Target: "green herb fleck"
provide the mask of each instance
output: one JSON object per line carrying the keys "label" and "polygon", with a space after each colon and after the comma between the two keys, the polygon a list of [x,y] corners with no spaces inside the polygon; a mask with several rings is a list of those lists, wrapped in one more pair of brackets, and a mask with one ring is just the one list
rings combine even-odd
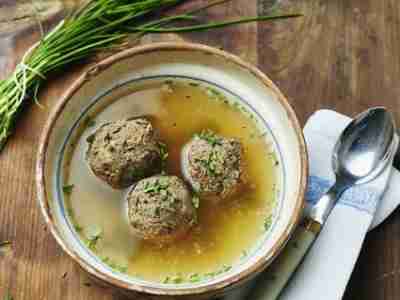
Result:
{"label": "green herb fleck", "polygon": [[104,257],[101,257],[102,262],[107,264],[110,260],[111,259],[107,256],[102,256]]}
{"label": "green herb fleck", "polygon": [[222,268],[217,270],[217,271],[205,273],[205,274],[194,273],[190,275],[190,276],[186,278],[182,277],[183,276],[179,274],[172,277],[170,276],[165,277],[163,281],[162,282],[166,284],[177,284],[181,283],[188,282],[194,283],[209,279],[211,279],[216,276],[231,270],[232,267],[228,265],[223,265],[223,267]]}
{"label": "green herb fleck", "polygon": [[208,96],[214,97],[216,98],[220,98],[222,96],[220,92],[215,89],[211,88],[207,88],[207,92]]}
{"label": "green herb fleck", "polygon": [[215,169],[214,171],[215,166],[214,165],[210,163],[210,160],[211,154],[208,159],[209,160],[197,159],[199,160],[195,160],[200,163],[207,171],[208,175],[213,176],[215,176]]}
{"label": "green herb fleck", "polygon": [[72,219],[74,215],[74,212],[71,207],[67,206],[67,211],[68,217],[69,215]]}
{"label": "green herb fleck", "polygon": [[216,271],[207,273],[206,272],[205,277],[210,278],[212,278],[216,276],[229,271],[230,269],[231,271],[232,266],[226,265],[225,264],[222,268]]}
{"label": "green herb fleck", "polygon": [[209,130],[203,130],[201,133],[196,135],[199,138],[206,141],[211,145],[213,146],[213,147],[217,145],[221,145],[221,138],[216,135],[213,131]]}
{"label": "green herb fleck", "polygon": [[166,276],[162,282],[162,283],[166,284],[170,283],[170,277],[168,276]]}
{"label": "green herb fleck", "polygon": [[232,268],[232,266],[228,265],[224,265],[220,273],[222,273],[230,271]]}
{"label": "green herb fleck", "polygon": [[272,224],[272,215],[270,215],[265,219],[264,224],[264,228],[267,232],[269,230]]}
{"label": "green herb fleck", "polygon": [[198,87],[199,85],[199,83],[193,82],[189,82],[189,85],[194,87]]}
{"label": "green herb fleck", "polygon": [[178,274],[172,277],[168,276],[163,280],[163,283],[168,284],[179,284],[184,282],[184,278],[180,275]]}
{"label": "green herb fleck", "polygon": [[83,228],[79,225],[78,224],[74,224],[74,227],[77,233],[78,231],[78,233],[81,232],[82,232]]}
{"label": "green herb fleck", "polygon": [[86,244],[87,245],[89,249],[94,250],[96,249],[98,241],[102,238],[103,234],[103,231],[101,227],[94,225],[90,226],[85,229],[85,235],[87,239]]}
{"label": "green herb fleck", "polygon": [[196,282],[200,282],[202,279],[201,275],[197,273],[193,273],[195,274],[191,274],[189,278],[189,282],[195,283]]}
{"label": "green herb fleck", "polygon": [[159,193],[164,190],[167,190],[169,186],[168,183],[163,183],[159,181],[161,180],[157,180],[153,183],[151,183],[147,182],[144,189],[144,193]]}
{"label": "green herb fleck", "polygon": [[62,189],[64,194],[69,195],[71,194],[75,186],[72,184],[68,185],[64,185]]}
{"label": "green herb fleck", "polygon": [[[212,149],[207,159],[198,159],[197,162],[199,162],[207,171],[210,176],[214,176],[217,174],[217,170],[216,165],[218,161],[218,157],[220,154],[217,149]],[[218,136],[213,132],[209,130],[205,130],[207,131],[202,131],[201,133],[196,135],[196,137],[205,141],[211,145],[213,147],[218,146],[216,145],[221,145],[221,138]]]}
{"label": "green herb fleck", "polygon": [[106,261],[103,260],[108,266],[117,271],[121,273],[126,273],[128,269],[128,266],[124,264],[119,264],[112,260],[108,258],[108,260]]}
{"label": "green herb fleck", "polygon": [[200,205],[200,198],[196,195],[192,197],[192,201],[193,205],[196,209],[198,209]]}
{"label": "green herb fleck", "polygon": [[96,121],[90,116],[87,116],[84,121],[84,125],[87,127],[92,127],[96,125]]}
{"label": "green herb fleck", "polygon": [[172,283],[178,284],[184,282],[184,280],[182,276],[181,275],[177,275],[172,278]]}
{"label": "green herb fleck", "polygon": [[117,270],[121,273],[127,273],[128,269],[129,268],[125,265],[121,265],[117,267]]}
{"label": "green herb fleck", "polygon": [[160,154],[162,161],[166,161],[169,155],[168,153],[168,149],[165,143],[160,142],[159,141],[158,146],[159,144]]}

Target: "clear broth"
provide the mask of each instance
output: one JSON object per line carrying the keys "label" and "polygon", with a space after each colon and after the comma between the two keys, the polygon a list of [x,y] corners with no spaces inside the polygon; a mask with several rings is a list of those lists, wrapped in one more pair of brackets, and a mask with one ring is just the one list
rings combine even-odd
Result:
{"label": "clear broth", "polygon": [[[193,279],[200,280],[213,274],[217,274],[243,259],[265,232],[266,220],[270,219],[275,202],[276,169],[278,164],[273,148],[266,135],[249,112],[237,105],[233,105],[228,97],[222,95],[221,92],[202,83],[185,81],[181,79],[159,79],[108,95],[107,106],[92,114],[90,122],[86,122],[77,132],[65,160],[64,171],[64,185],[74,185],[73,191],[65,197],[72,222],[79,233],[83,241],[88,241],[88,228],[101,228],[102,233],[92,250],[108,264],[120,271],[149,281],[164,282],[171,280],[176,283]],[[126,215],[125,191],[113,190],[93,175],[85,162],[86,138],[98,125],[107,121],[129,118],[136,116],[145,116],[149,118],[168,147],[169,153],[166,169],[167,173],[181,176],[180,153],[183,145],[196,133],[204,129],[211,129],[224,136],[237,138],[243,143],[247,171],[250,182],[245,191],[219,204],[201,198],[197,224],[186,238],[167,245],[161,245],[140,241],[131,234]]]}

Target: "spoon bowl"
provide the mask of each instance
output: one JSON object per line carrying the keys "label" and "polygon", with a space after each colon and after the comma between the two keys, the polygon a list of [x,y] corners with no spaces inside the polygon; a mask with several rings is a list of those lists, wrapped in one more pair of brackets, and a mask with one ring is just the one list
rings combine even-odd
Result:
{"label": "spoon bowl", "polygon": [[343,180],[348,184],[363,184],[377,177],[385,168],[388,164],[394,138],[395,130],[394,122],[392,116],[385,108],[377,107],[368,110],[358,115],[342,133],[335,147],[332,163],[337,179]]}
{"label": "spoon bowl", "polygon": [[332,166],[336,179],[335,183],[310,211],[310,218],[322,225],[326,222],[327,218],[343,192],[352,186],[366,183],[376,178],[388,165],[392,158],[397,145],[397,138],[395,135],[395,124],[392,115],[385,108],[377,107],[368,110],[357,116],[345,129],[340,136],[334,148],[332,159]]}

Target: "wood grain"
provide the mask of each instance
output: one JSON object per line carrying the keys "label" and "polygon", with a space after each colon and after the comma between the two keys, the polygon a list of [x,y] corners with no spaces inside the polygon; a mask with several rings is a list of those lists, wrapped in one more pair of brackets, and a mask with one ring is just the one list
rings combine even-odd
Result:
{"label": "wood grain", "polygon": [[[256,64],[271,77],[288,97],[302,123],[317,109],[331,108],[351,116],[371,106],[385,105],[393,112],[400,124],[400,2],[396,0],[279,0],[276,7],[284,11],[303,12],[305,16],[301,19],[282,21],[274,23],[253,24],[205,33],[185,34],[180,38],[224,48]],[[124,298],[107,289],[92,285],[84,273],[61,250],[46,229],[37,206],[34,184],[34,170],[38,137],[49,112],[67,84],[81,72],[82,66],[51,79],[39,97],[44,107],[31,106],[18,124],[15,135],[0,156],[0,241],[7,240],[12,242],[11,247],[0,247],[0,300],[9,290],[16,300],[27,299],[115,300]],[[400,212],[396,211],[385,223],[369,234],[348,287],[344,300],[400,300]],[[0,78],[9,74],[27,47],[40,37],[36,25],[0,32]],[[222,19],[240,15],[264,14],[276,3],[272,0],[237,0],[228,5],[212,9],[204,18]],[[158,40],[160,36],[146,37],[146,42]],[[177,36],[162,37],[173,40]]]}

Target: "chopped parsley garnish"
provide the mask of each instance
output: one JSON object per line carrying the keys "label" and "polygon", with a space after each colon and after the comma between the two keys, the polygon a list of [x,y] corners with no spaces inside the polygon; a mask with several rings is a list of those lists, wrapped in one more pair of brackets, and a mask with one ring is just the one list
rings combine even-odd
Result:
{"label": "chopped parsley garnish", "polygon": [[224,265],[221,269],[214,272],[210,272],[203,275],[207,278],[212,278],[223,273],[227,272],[232,269],[232,266],[226,265]]}
{"label": "chopped parsley garnish", "polygon": [[161,142],[160,143],[159,141],[158,146],[159,144],[160,154],[162,161],[166,161],[166,158],[167,160],[169,153],[168,155],[168,150],[166,144],[165,144]]}
{"label": "chopped parsley garnish", "polygon": [[89,249],[94,250],[96,249],[98,241],[102,238],[103,234],[103,231],[101,227],[94,225],[93,226],[89,226],[89,227],[85,229],[86,243]]}
{"label": "chopped parsley garnish", "polygon": [[110,260],[111,259],[107,256],[103,256],[105,257],[101,257],[102,262],[107,264]]}
{"label": "chopped parsley garnish", "polygon": [[214,146],[222,144],[221,143],[221,139],[213,132],[209,130],[204,130],[199,134],[195,135],[199,138],[208,142],[208,143],[214,147]]}
{"label": "chopped parsley garnish", "polygon": [[[218,148],[214,149],[212,149],[207,159],[198,159],[197,162],[199,162],[207,171],[209,175],[214,176],[217,174],[217,164],[219,157],[221,154],[218,150]],[[210,130],[205,130],[198,134],[197,133],[196,137],[205,141],[210,144],[213,148],[218,145],[222,145],[221,139],[220,137]]]}
{"label": "chopped parsley garnish", "polygon": [[180,275],[176,275],[172,277],[168,276],[163,280],[163,283],[170,284],[177,284],[182,283],[184,282],[184,278]]}
{"label": "chopped parsley garnish", "polygon": [[209,160],[204,160],[200,159],[196,160],[207,170],[208,175],[215,176],[215,167],[211,162],[211,158],[210,160],[211,154],[208,159]]}
{"label": "chopped parsley garnish", "polygon": [[208,96],[216,97],[217,98],[222,96],[220,92],[215,89],[211,88],[207,88],[207,92]]}
{"label": "chopped parsley garnish", "polygon": [[86,127],[92,127],[96,125],[96,121],[93,119],[91,119],[93,118],[89,116],[85,118],[84,123]]}
{"label": "chopped parsley garnish", "polygon": [[[167,182],[162,182],[164,181],[159,179],[154,182],[155,183],[146,182],[143,192],[145,193],[152,194],[157,194],[161,196],[163,201],[168,201],[173,204],[176,203],[177,199],[168,189],[169,187],[169,183]],[[154,216],[159,217],[160,215],[160,211],[156,209],[155,208],[152,212]]]}
{"label": "chopped parsley garnish", "polygon": [[201,281],[214,278],[216,276],[229,271],[233,267],[226,265],[225,264],[222,268],[216,271],[203,274],[195,273],[191,274],[190,276],[186,278],[182,277],[183,276],[179,274],[171,277],[172,276],[167,276],[163,281],[163,283],[168,284],[177,284],[187,282],[195,283],[197,282],[201,282]]}
{"label": "chopped parsley garnish", "polygon": [[66,208],[68,216],[72,217],[70,218],[74,217],[74,212],[71,207],[67,206],[67,208]]}
{"label": "chopped parsley garnish", "polygon": [[196,209],[198,209],[200,205],[200,198],[196,195],[192,197],[192,201],[193,205]]}
{"label": "chopped parsley garnish", "polygon": [[219,153],[217,149],[212,149],[212,150],[209,154],[208,158],[206,159],[197,159],[196,161],[202,165],[202,167],[206,169],[209,176],[215,176],[219,174],[220,172],[217,167],[218,165],[218,160],[222,160],[217,156],[221,155],[220,152]]}
{"label": "chopped parsley garnish", "polygon": [[269,230],[272,224],[272,215],[271,215],[267,217],[264,222],[264,228],[267,232]]}
{"label": "chopped parsley garnish", "polygon": [[202,279],[201,275],[197,273],[193,273],[195,274],[191,274],[189,277],[189,282],[193,282],[192,283],[196,282],[200,282]]}
{"label": "chopped parsley garnish", "polygon": [[71,194],[74,188],[74,185],[72,184],[68,185],[64,185],[62,189],[64,194],[69,195]]}
{"label": "chopped parsley garnish", "polygon": [[125,264],[121,264],[117,263],[108,257],[103,257],[101,258],[103,262],[103,263],[107,264],[109,267],[115,270],[120,272],[121,273],[127,273],[128,269],[128,266]]}
{"label": "chopped parsley garnish", "polygon": [[169,186],[168,183],[163,183],[159,181],[161,180],[157,180],[153,183],[146,182],[144,190],[144,193],[159,193],[164,190],[167,190]]}
{"label": "chopped parsley garnish", "polygon": [[193,82],[189,82],[189,85],[195,87],[199,86],[199,83]]}
{"label": "chopped parsley garnish", "polygon": [[82,232],[83,228],[79,225],[78,224],[74,224],[74,227],[77,232]]}

